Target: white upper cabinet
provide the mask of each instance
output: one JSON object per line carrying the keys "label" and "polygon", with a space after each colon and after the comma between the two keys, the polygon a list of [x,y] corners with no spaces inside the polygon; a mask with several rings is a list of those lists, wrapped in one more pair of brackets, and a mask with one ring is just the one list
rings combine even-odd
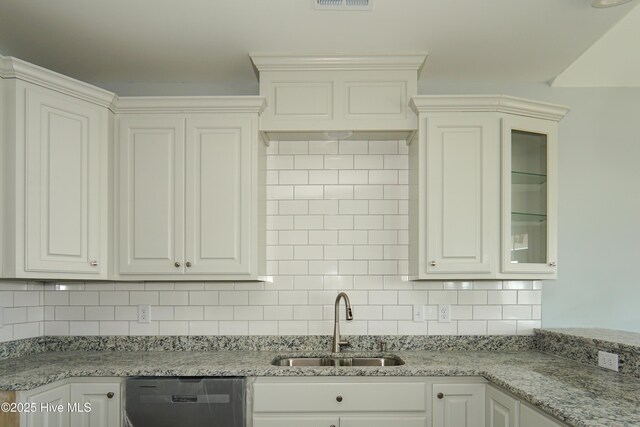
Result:
{"label": "white upper cabinet", "polygon": [[502,272],[507,273],[556,274],[557,261],[557,127],[555,122],[524,117],[505,117],[502,122],[503,134],[502,157],[503,174],[502,186],[502,221],[503,231]]}
{"label": "white upper cabinet", "polygon": [[339,138],[344,139],[353,132],[353,138],[364,139],[406,139],[416,129],[416,118],[409,106],[409,99],[417,93],[417,79],[427,54],[350,56],[342,55],[320,56],[286,56],[263,54],[251,54],[251,59],[259,72],[260,94],[267,98],[267,107],[260,119],[260,129],[267,139],[280,140],[318,139],[337,138],[332,132],[350,132]]}
{"label": "white upper cabinet", "polygon": [[[118,238],[117,249],[119,268],[117,273],[127,278],[134,274],[136,280],[255,280],[264,274],[264,259],[260,244],[264,242],[264,200],[259,190],[264,183],[265,146],[258,138],[258,115],[264,103],[262,97],[224,98],[211,98],[208,105],[200,103],[203,99],[173,98],[121,99],[119,104],[117,156],[118,196]],[[182,113],[191,109],[198,113]]]}
{"label": "white upper cabinet", "polygon": [[410,142],[409,155],[410,276],[414,279],[454,280],[491,279],[553,279],[556,275],[555,265],[557,222],[556,184],[557,170],[557,123],[567,111],[565,107],[502,96],[417,96],[412,99],[412,105],[418,115],[418,130]]}
{"label": "white upper cabinet", "polygon": [[107,243],[108,210],[107,201],[109,104],[112,94],[14,59],[5,58],[3,65],[3,153],[2,164],[4,185],[3,206],[4,228],[3,247],[3,277],[45,279],[107,279]]}

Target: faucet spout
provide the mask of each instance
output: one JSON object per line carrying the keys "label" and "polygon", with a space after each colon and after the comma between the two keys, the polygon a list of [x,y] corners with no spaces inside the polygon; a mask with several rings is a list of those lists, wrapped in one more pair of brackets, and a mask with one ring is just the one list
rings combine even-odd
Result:
{"label": "faucet spout", "polygon": [[340,300],[344,298],[345,304],[345,317],[348,322],[353,319],[352,309],[348,295],[344,292],[340,292],[337,296],[335,302],[334,332],[333,337],[332,348],[332,352],[336,353],[340,352],[342,346],[348,346],[349,342],[341,339],[340,335],[339,318],[339,308]]}

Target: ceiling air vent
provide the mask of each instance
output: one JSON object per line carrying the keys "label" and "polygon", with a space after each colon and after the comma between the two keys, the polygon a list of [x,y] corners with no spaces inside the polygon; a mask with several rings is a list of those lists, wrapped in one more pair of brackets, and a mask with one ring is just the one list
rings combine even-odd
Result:
{"label": "ceiling air vent", "polygon": [[359,10],[366,11],[373,10],[373,6],[374,0],[312,0],[315,9],[320,10],[352,10],[350,11]]}

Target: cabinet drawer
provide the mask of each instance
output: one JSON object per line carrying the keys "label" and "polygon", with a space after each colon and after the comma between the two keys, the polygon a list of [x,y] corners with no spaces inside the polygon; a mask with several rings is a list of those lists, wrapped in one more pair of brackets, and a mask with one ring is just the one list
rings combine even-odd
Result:
{"label": "cabinet drawer", "polygon": [[399,382],[360,383],[255,383],[254,388],[255,397],[254,406],[254,412],[318,412],[329,411],[333,412],[350,411],[385,412],[392,411],[426,411],[426,398],[425,387],[424,383]]}

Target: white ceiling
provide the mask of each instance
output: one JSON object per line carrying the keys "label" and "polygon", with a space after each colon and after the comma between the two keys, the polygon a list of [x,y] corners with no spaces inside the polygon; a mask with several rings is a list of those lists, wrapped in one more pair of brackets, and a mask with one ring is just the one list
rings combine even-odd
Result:
{"label": "white ceiling", "polygon": [[248,52],[326,53],[429,52],[421,79],[499,82],[545,82],[555,78],[610,29],[640,1],[609,9],[595,9],[590,6],[591,0],[376,0],[374,12],[315,11],[307,0],[0,0],[0,53],[11,55],[126,95],[144,94],[146,86],[174,88],[184,83],[207,85],[209,94],[231,90],[238,94],[256,93],[256,78],[248,56]]}

